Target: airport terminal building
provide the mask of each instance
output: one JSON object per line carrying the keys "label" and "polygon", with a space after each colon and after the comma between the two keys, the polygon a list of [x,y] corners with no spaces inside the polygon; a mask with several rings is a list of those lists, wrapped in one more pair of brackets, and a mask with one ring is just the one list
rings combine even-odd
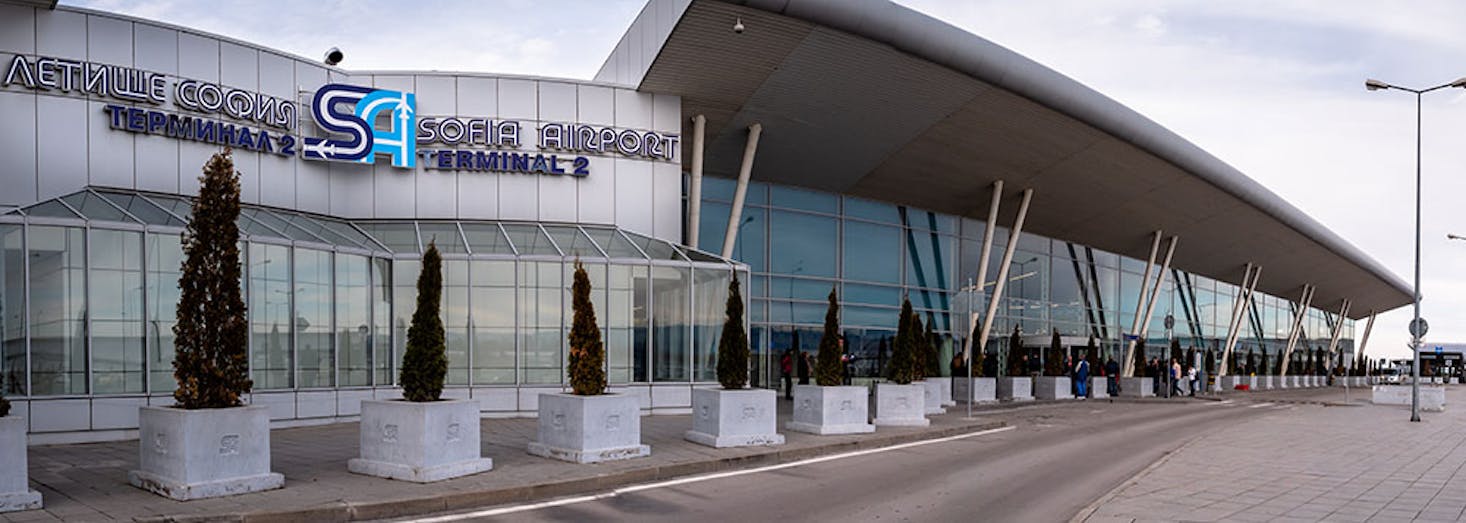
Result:
{"label": "airport terminal building", "polygon": [[715,383],[715,355],[730,279],[743,281],[757,386],[776,386],[779,354],[791,348],[815,352],[830,290],[835,289],[856,378],[880,377],[904,297],[941,336],[944,360],[973,349],[1001,362],[1017,329],[1024,346],[1047,347],[1056,331],[1065,347],[1094,346],[1120,361],[1137,338],[1157,357],[1172,337],[1236,372],[1288,358],[1291,373],[1351,363],[1369,335],[1364,319],[1411,302],[1411,288],[1378,263],[1247,176],[1128,108],[999,45],[889,1],[650,0],[592,81],[475,72],[357,71],[196,30],[44,1],[0,3],[0,249],[0,380],[38,443],[136,437],[137,405],[173,403],[172,337],[183,231],[202,166],[212,154],[231,147],[242,184],[242,246],[254,403],[268,405],[279,427],[352,419],[362,399],[393,396],[423,248],[433,242],[444,255],[444,316],[450,365],[446,396],[478,400],[485,416],[534,415],[538,393],[564,389],[570,275],[577,259],[589,268],[613,388],[636,393],[649,413],[686,413],[694,387]]}

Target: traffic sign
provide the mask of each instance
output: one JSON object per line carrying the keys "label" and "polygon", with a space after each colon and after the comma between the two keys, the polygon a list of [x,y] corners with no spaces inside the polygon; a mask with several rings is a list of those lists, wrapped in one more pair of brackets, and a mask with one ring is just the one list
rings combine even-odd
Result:
{"label": "traffic sign", "polygon": [[1425,318],[1417,318],[1411,321],[1409,325],[1409,333],[1416,338],[1423,338],[1428,331],[1429,325]]}
{"label": "traffic sign", "polygon": [[1169,329],[1173,329],[1174,325],[1174,318],[1172,314],[1167,314],[1164,319],[1164,327],[1169,330]]}

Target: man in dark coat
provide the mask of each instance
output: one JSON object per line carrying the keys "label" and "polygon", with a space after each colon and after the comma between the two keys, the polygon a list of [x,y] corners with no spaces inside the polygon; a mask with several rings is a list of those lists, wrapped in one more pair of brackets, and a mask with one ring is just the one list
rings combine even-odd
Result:
{"label": "man in dark coat", "polygon": [[1119,390],[1119,375],[1120,371],[1119,364],[1110,356],[1105,365],[1105,372],[1109,379],[1107,391],[1111,396],[1118,396]]}

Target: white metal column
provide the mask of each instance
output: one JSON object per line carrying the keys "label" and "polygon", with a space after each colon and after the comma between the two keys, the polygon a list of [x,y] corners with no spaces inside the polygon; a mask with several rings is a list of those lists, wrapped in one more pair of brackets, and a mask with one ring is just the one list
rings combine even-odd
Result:
{"label": "white metal column", "polygon": [[1357,350],[1356,357],[1364,366],[1364,370],[1368,371],[1368,360],[1363,358],[1364,350],[1370,335],[1375,318],[1376,312],[1371,310],[1361,339]]}
{"label": "white metal column", "polygon": [[1134,357],[1134,352],[1140,329],[1140,320],[1144,311],[1144,307],[1148,300],[1148,294],[1150,275],[1159,247],[1163,231],[1158,230],[1153,233],[1153,241],[1143,275],[1140,295],[1133,318],[1132,325],[1129,333],[1137,339],[1127,340],[1127,348],[1122,358],[1121,377],[1133,377]]}
{"label": "white metal column", "polygon": [[698,114],[693,119],[693,138],[692,161],[689,186],[687,220],[686,245],[695,249],[698,248],[700,225],[701,199],[704,157],[705,116]]}
{"label": "white metal column", "polygon": [[1280,365],[1279,376],[1286,376],[1289,364],[1289,359],[1299,336],[1306,313],[1311,303],[1314,290],[1313,285],[1305,285],[1301,299],[1298,303],[1300,306],[1294,319],[1286,347]]}
{"label": "white metal column", "polygon": [[1144,339],[1148,332],[1150,322],[1159,293],[1164,282],[1175,250],[1178,239],[1176,236],[1171,236],[1168,241],[1168,248],[1160,271],[1151,290],[1148,303],[1145,308],[1145,313],[1138,335],[1138,339]]}
{"label": "white metal column", "polygon": [[750,125],[743,156],[728,225],[721,254],[723,258],[731,258],[733,249],[737,236],[748,183],[762,128],[758,122]]}
{"label": "white metal column", "polygon": [[995,284],[993,296],[989,301],[979,338],[979,352],[984,349],[991,329],[997,306],[1001,302],[1003,293],[1010,269],[1010,265],[1022,230],[1033,194],[1033,189],[1024,189],[1018,213],[1013,226],[1010,231],[1010,235],[999,271],[998,278]]}
{"label": "white metal column", "polygon": [[1242,322],[1245,321],[1246,315],[1251,302],[1251,296],[1261,272],[1261,267],[1254,267],[1249,261],[1233,310],[1233,315],[1229,324],[1227,337],[1226,337],[1219,369],[1216,373],[1218,379],[1217,383],[1220,384],[1220,378],[1228,374],[1229,364],[1233,350],[1240,333]]}
{"label": "white metal column", "polygon": [[[1351,306],[1351,301],[1345,298],[1342,303],[1333,331],[1327,351],[1329,358],[1329,363],[1332,363],[1339,338],[1342,332],[1343,325]],[[1333,373],[1331,368],[1329,374]]]}
{"label": "white metal column", "polygon": [[[985,296],[987,267],[989,262],[992,242],[995,230],[1004,182],[998,179],[993,185],[993,189],[988,216],[985,226],[982,246],[977,270],[976,285],[972,292],[973,299],[978,296]],[[970,314],[968,326],[969,330],[964,348],[964,357],[967,364],[971,365],[973,361],[971,352],[973,337],[970,326],[977,324],[978,315],[974,312]],[[986,346],[980,342],[979,347]]]}

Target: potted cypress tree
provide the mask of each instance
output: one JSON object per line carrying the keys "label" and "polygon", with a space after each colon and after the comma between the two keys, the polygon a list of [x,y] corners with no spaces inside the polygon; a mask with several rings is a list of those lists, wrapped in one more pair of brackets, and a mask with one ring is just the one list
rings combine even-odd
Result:
{"label": "potted cypress tree", "polygon": [[692,390],[693,428],[684,435],[687,440],[704,445],[720,448],[724,447],[778,445],[784,443],[785,437],[777,433],[777,393],[771,389],[746,388],[749,376],[749,348],[739,281],[736,272],[729,285],[729,293],[725,308],[725,319],[716,354],[718,380],[721,386],[716,388],[696,388]]}
{"label": "potted cypress tree", "polygon": [[590,297],[591,287],[588,276],[581,262],[576,259],[572,286],[572,325],[568,337],[569,350],[568,365],[571,393],[545,393],[538,396],[538,439],[529,443],[528,450],[530,454],[579,463],[591,463],[636,458],[650,455],[650,446],[641,443],[640,406],[636,396],[607,393],[604,346]]}
{"label": "potted cypress tree", "polygon": [[928,322],[926,326],[926,339],[929,345],[926,354],[926,381],[936,383],[936,402],[926,401],[929,414],[933,406],[940,407],[955,406],[955,402],[952,396],[952,388],[953,376],[942,376],[943,361],[942,354],[943,338],[934,332],[934,320]]}
{"label": "potted cypress tree", "polygon": [[1037,378],[1034,384],[1034,396],[1039,399],[1055,400],[1060,399],[1073,399],[1072,388],[1071,378],[1067,376],[1063,364],[1064,348],[1058,330],[1054,328],[1044,367],[1044,375]]}
{"label": "potted cypress tree", "polygon": [[1264,346],[1260,353],[1259,360],[1260,361],[1258,369],[1259,374],[1258,389],[1270,389],[1275,387],[1273,374],[1269,359],[1267,348]]}
{"label": "potted cypress tree", "polygon": [[980,335],[980,326],[974,321],[972,336],[969,346],[972,352],[972,361],[964,365],[964,372],[959,376],[954,376],[953,394],[959,401],[979,403],[992,403],[997,401],[996,390],[996,378],[987,374],[987,355],[982,351],[976,338]]}
{"label": "potted cypress tree", "polygon": [[931,415],[944,414],[945,410],[942,405],[942,390],[944,386],[950,390],[950,380],[943,380],[940,376],[940,365],[937,361],[935,345],[935,336],[929,323],[923,325],[919,314],[913,314],[913,326],[914,344],[916,359],[915,363],[917,380],[916,384],[921,386],[923,390],[924,414]]}
{"label": "potted cypress tree", "polygon": [[1021,330],[1016,324],[1009,340],[1009,354],[1010,360],[1009,375],[997,378],[997,395],[1000,400],[1013,401],[1033,401],[1033,383],[1028,371],[1027,351],[1022,345]]}
{"label": "potted cypress tree", "polygon": [[0,467],[0,513],[13,511],[42,509],[42,496],[37,492],[28,488],[27,425],[25,419],[17,415],[11,415],[11,403],[4,397],[5,385],[0,375],[0,463],[4,463],[5,467]]}
{"label": "potted cypress tree", "polygon": [[924,417],[926,390],[925,385],[914,382],[921,377],[925,366],[921,359],[924,334],[921,328],[919,317],[914,314],[908,298],[903,301],[892,359],[889,382],[877,383],[875,389],[875,414],[872,422],[878,426],[927,426],[931,422]]}
{"label": "potted cypress tree", "polygon": [[[863,386],[843,386],[843,367],[840,360],[843,353],[839,340],[837,295],[833,287],[828,296],[828,305],[818,352],[815,373],[816,385],[798,385],[794,386],[792,419],[785,425],[788,430],[824,435],[874,432],[875,427],[868,422],[868,389]],[[895,356],[886,365],[887,369],[895,365]]]}
{"label": "potted cypress tree", "polygon": [[447,370],[445,335],[440,313],[442,278],[441,257],[434,243],[430,243],[423,257],[417,285],[416,305],[409,328],[399,378],[403,395],[403,400],[361,400],[359,436],[359,458],[348,460],[348,469],[354,473],[422,483],[438,481],[492,470],[492,460],[481,456],[481,435],[478,403],[471,400],[443,400],[441,395]]}
{"label": "potted cypress tree", "polygon": [[239,175],[234,169],[230,149],[214,155],[205,165],[198,197],[183,235],[184,259],[179,280],[180,296],[176,311],[174,369],[178,387],[174,392],[175,406],[143,406],[139,412],[139,468],[128,473],[131,485],[177,500],[188,500],[246,493],[283,487],[283,475],[270,471],[270,432],[267,406],[243,404],[253,385],[247,374],[247,326],[241,290],[241,265],[238,249]]}

